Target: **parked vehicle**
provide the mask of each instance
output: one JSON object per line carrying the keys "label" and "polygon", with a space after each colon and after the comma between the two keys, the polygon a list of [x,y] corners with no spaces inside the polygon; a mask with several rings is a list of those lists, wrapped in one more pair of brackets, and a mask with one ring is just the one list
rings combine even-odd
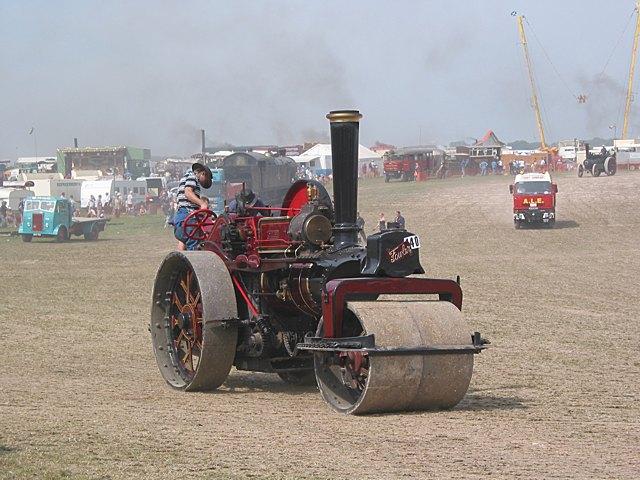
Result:
{"label": "parked vehicle", "polygon": [[33,192],[25,189],[19,188],[15,188],[5,187],[0,189],[0,203],[5,200],[7,203],[7,207],[11,210],[17,210],[19,205],[20,201],[34,196]]}
{"label": "parked vehicle", "polygon": [[444,157],[443,152],[431,147],[407,147],[388,152],[383,163],[383,170],[386,183],[393,179],[399,179],[403,182],[424,179],[436,171],[443,162]]}
{"label": "parked vehicle", "polygon": [[146,181],[140,180],[114,180],[114,194],[120,193],[125,202],[129,193],[132,193],[133,204],[137,205],[141,203],[145,203],[147,194],[147,185]]}
{"label": "parked vehicle", "polygon": [[86,208],[89,203],[91,195],[97,200],[100,195],[104,203],[113,198],[116,194],[120,193],[125,201],[130,192],[133,197],[133,204],[145,203],[147,192],[147,186],[146,181],[130,180],[111,180],[102,180],[86,181],[82,184],[81,193],[81,207]]}
{"label": "parked vehicle", "polygon": [[542,224],[549,227],[554,225],[556,218],[555,209],[556,203],[557,185],[552,183],[550,175],[547,171],[547,173],[529,173],[516,175],[514,184],[509,186],[510,192],[513,198],[513,217],[514,223],[516,230],[525,224]]}
{"label": "parked vehicle", "polygon": [[147,196],[150,196],[155,198],[159,197],[166,188],[166,179],[163,177],[140,177],[135,180],[140,181],[144,181],[146,184],[146,192]]}
{"label": "parked vehicle", "polygon": [[72,234],[78,236],[83,235],[85,240],[97,240],[99,233],[104,230],[107,220],[103,218],[92,218],[74,217],[71,203],[68,199],[60,197],[46,197],[32,197],[25,201],[22,222],[18,230],[24,242],[31,242],[34,237],[55,237],[57,241],[62,242],[69,240]]}
{"label": "parked vehicle", "polygon": [[63,192],[68,199],[71,195],[76,199],[80,199],[83,180],[77,179],[42,179],[36,178],[32,180],[34,185],[31,189],[36,196],[60,196]]}
{"label": "parked vehicle", "polygon": [[271,157],[255,152],[236,152],[224,158],[222,162],[222,167],[224,171],[224,180],[230,184],[234,183],[238,184],[245,183],[246,187],[258,193],[264,203],[274,206],[279,205],[296,175],[297,167],[295,161],[288,157]]}

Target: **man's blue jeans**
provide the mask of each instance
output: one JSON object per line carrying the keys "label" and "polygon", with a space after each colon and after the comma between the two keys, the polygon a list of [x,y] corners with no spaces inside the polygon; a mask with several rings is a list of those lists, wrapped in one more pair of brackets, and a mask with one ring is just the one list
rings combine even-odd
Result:
{"label": "man's blue jeans", "polygon": [[177,239],[185,244],[188,250],[196,250],[198,246],[199,242],[196,240],[188,239],[183,229],[183,224],[186,217],[193,211],[188,209],[181,206],[176,212],[173,218],[174,230],[174,234]]}

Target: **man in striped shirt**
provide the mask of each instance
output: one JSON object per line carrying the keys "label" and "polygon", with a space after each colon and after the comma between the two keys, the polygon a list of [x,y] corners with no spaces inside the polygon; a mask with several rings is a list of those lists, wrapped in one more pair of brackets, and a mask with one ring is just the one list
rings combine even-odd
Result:
{"label": "man in striped shirt", "polygon": [[195,250],[198,245],[198,241],[187,238],[183,229],[183,223],[187,216],[194,211],[208,208],[208,201],[200,197],[201,188],[206,189],[211,187],[212,181],[212,172],[208,167],[199,163],[194,163],[191,169],[185,173],[181,180],[178,188],[177,201],[177,210],[173,219],[174,227],[174,235],[179,240],[178,250]]}

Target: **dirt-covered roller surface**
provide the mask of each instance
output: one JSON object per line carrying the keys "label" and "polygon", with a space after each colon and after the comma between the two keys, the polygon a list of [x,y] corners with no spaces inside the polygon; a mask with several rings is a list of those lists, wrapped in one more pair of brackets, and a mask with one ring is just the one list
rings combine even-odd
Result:
{"label": "dirt-covered roller surface", "polygon": [[316,389],[287,386],[275,375],[246,374],[235,371],[216,393],[187,393],[170,388],[159,374],[147,329],[152,284],[156,270],[174,242],[160,220],[113,221],[97,242],[74,241],[62,244],[38,240],[28,244],[17,238],[0,238],[3,280],[0,307],[0,341],[3,353],[0,374],[0,478],[196,478],[601,478],[634,479],[640,475],[640,354],[637,347],[640,322],[640,175],[619,171],[613,177],[560,176],[556,229],[513,229],[507,177],[469,178],[411,184],[370,180],[361,182],[360,211],[371,229],[381,211],[389,218],[400,208],[410,229],[422,237],[422,262],[429,275],[443,277],[461,274],[464,296],[463,310],[467,324],[492,340],[494,347],[475,358],[474,372],[466,398],[452,411],[362,416],[337,415],[322,400]]}

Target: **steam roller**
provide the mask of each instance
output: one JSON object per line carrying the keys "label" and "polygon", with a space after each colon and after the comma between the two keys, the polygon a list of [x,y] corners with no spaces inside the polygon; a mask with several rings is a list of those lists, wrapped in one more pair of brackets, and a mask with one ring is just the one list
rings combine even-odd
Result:
{"label": "steam roller", "polygon": [[[369,235],[364,246],[358,242],[359,229],[356,225],[359,111],[346,110],[329,112],[333,166],[333,200],[321,183],[305,179],[294,182],[279,206],[256,207],[238,198],[234,209],[217,216],[209,210],[193,211],[182,226],[187,236],[198,241],[197,251],[171,252],[159,267],[153,291],[150,328],[154,352],[161,374],[172,388],[190,391],[213,390],[223,384],[232,369],[278,374],[282,380],[293,385],[316,385],[326,403],[337,412],[347,414],[444,409],[455,407],[465,395],[472,377],[474,355],[486,348],[488,343],[478,332],[470,332],[462,316],[462,291],[457,280],[426,278],[419,259],[420,237],[401,228],[391,228]],[[258,189],[247,180],[247,188]]]}

